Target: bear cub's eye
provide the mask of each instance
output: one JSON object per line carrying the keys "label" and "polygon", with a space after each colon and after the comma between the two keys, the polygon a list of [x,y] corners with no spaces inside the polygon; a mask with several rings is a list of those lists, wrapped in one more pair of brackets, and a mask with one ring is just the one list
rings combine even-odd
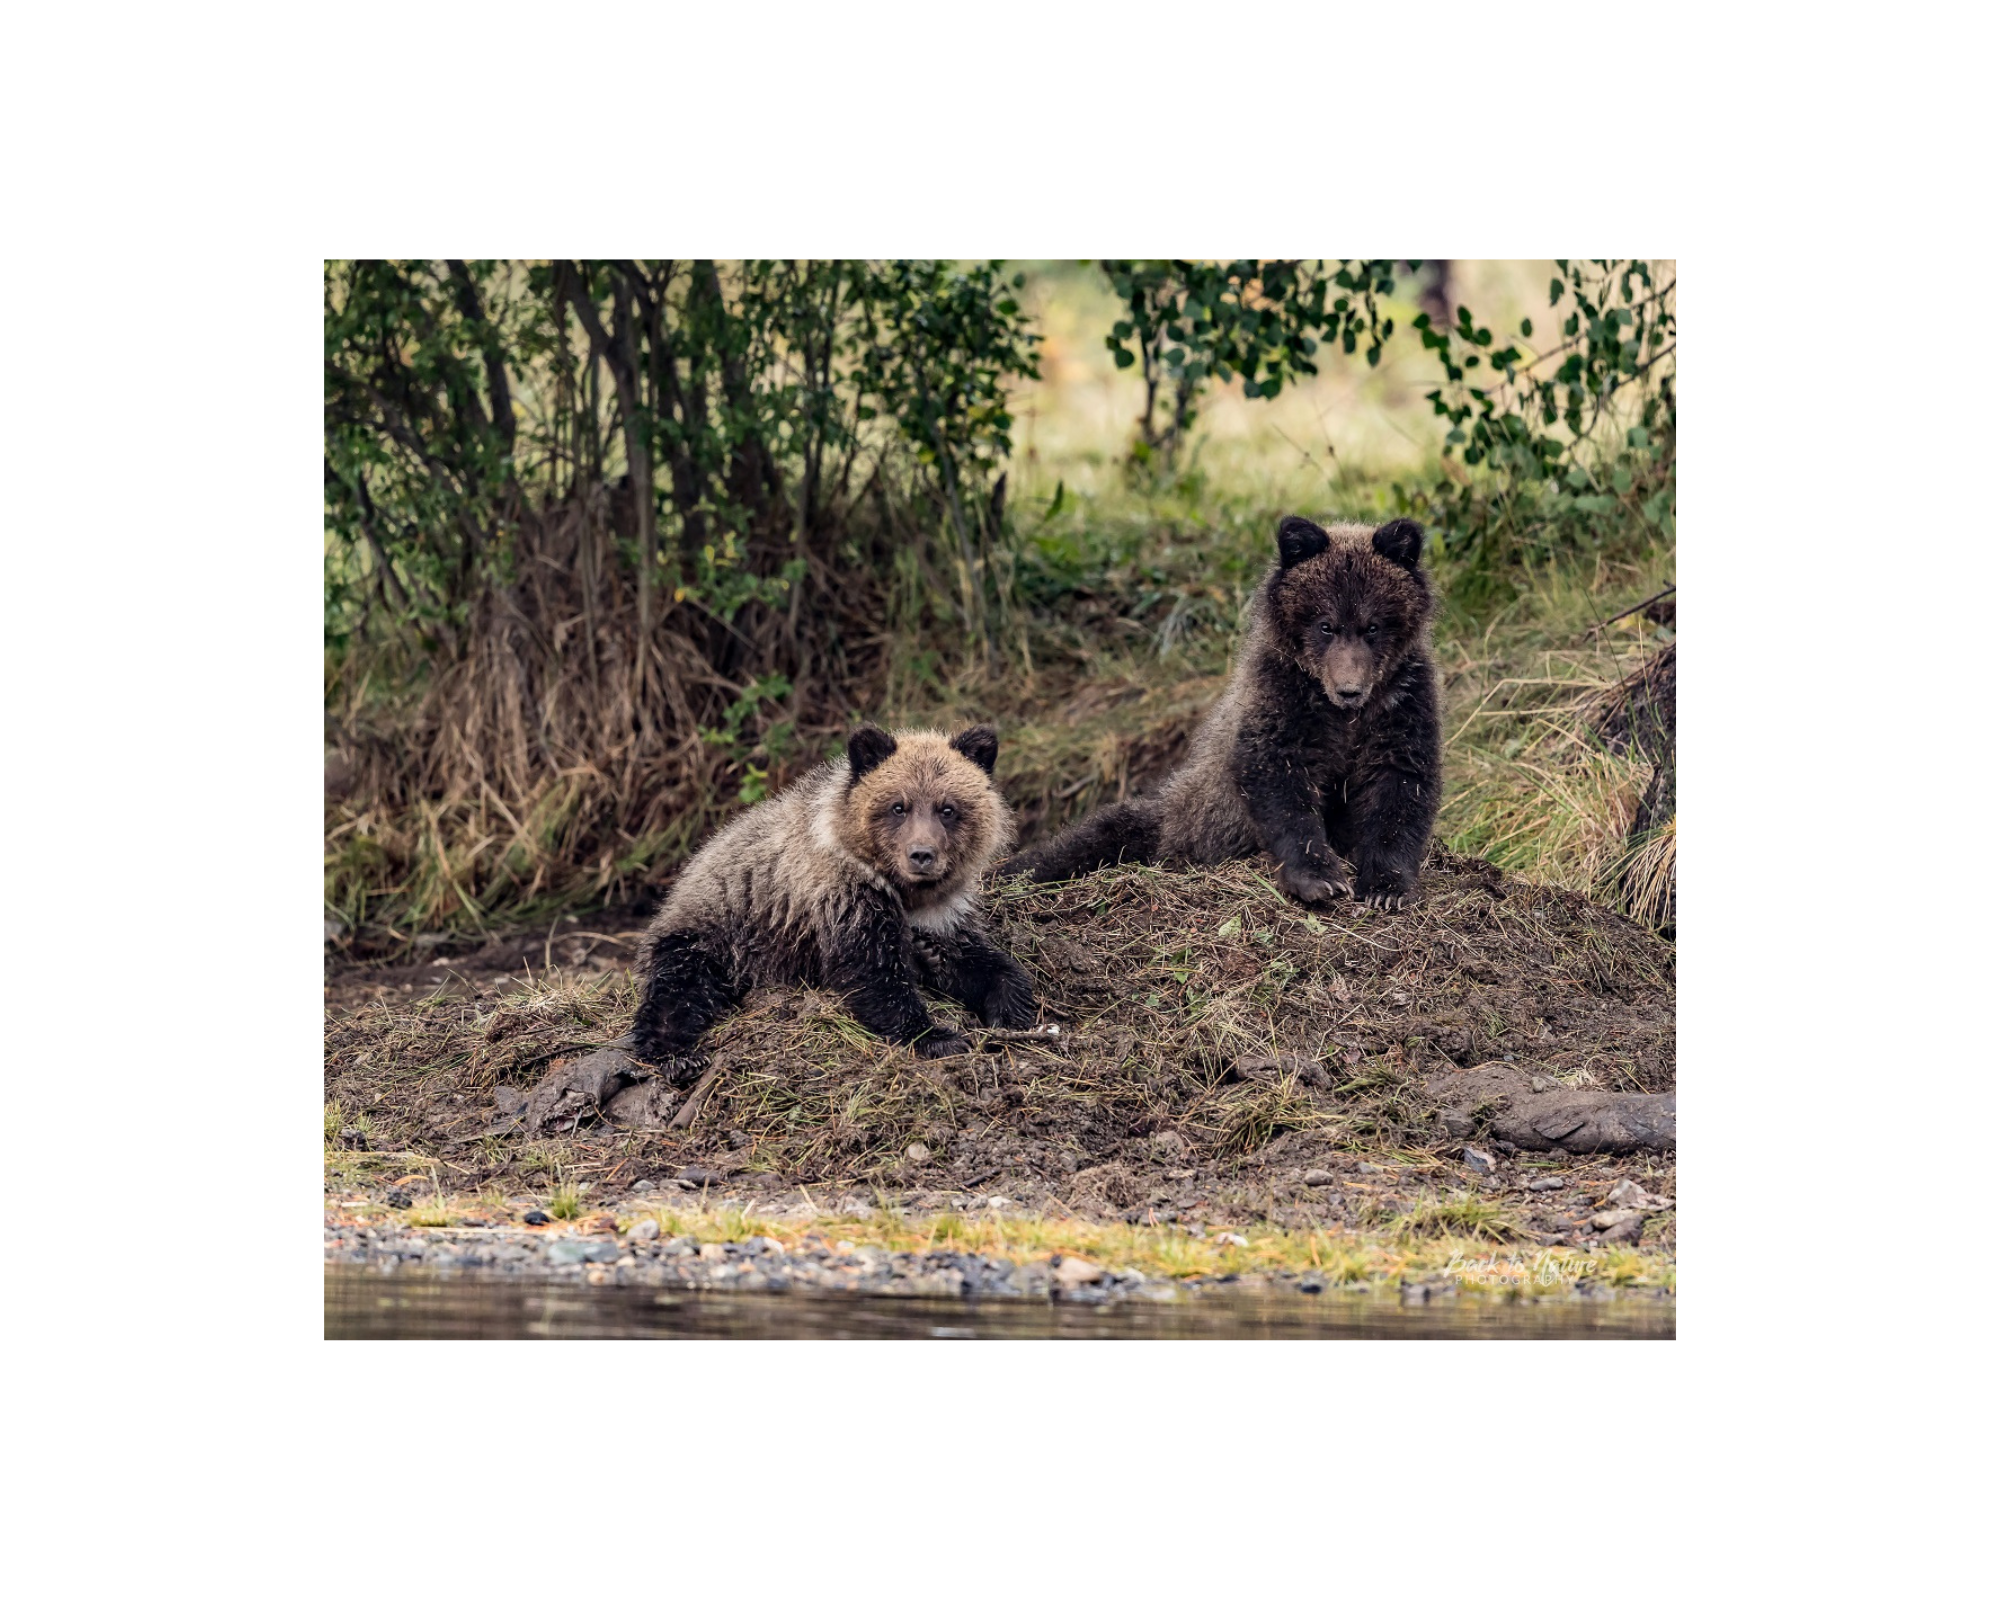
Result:
{"label": "bear cub's eye", "polygon": [[1367,626],[1365,631],[1368,638],[1372,639],[1378,636],[1379,630],[1379,626],[1372,623]]}
{"label": "bear cub's eye", "polygon": [[945,804],[940,809],[940,817],[944,820],[948,822],[956,816],[956,808],[949,804]]}
{"label": "bear cub's eye", "polygon": [[891,809],[893,815],[900,816],[906,814],[906,807],[901,801],[894,803]]}
{"label": "bear cub's eye", "polygon": [[1331,622],[1323,620],[1318,625],[1318,629],[1321,634],[1327,636],[1332,636],[1335,630]]}

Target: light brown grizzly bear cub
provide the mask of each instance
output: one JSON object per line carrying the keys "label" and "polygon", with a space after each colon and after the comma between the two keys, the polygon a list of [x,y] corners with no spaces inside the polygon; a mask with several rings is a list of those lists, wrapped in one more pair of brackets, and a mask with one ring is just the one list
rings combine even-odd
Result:
{"label": "light brown grizzly bear cub", "polygon": [[990,943],[978,910],[979,877],[1012,842],[1012,816],[992,779],[998,738],[991,728],[973,727],[950,737],[926,730],[889,733],[866,724],[852,734],[846,752],[722,828],[688,863],[649,929],[637,964],[643,986],[631,1053],[685,1084],[701,1070],[692,1053],[708,1028],[752,988],[764,984],[812,984],[838,990],[863,1026],[928,1058],[966,1051],[965,1037],[932,1021],[918,992],[919,983],[962,1003],[990,1026],[1029,1026],[1037,1014],[1029,979],[1017,962]]}

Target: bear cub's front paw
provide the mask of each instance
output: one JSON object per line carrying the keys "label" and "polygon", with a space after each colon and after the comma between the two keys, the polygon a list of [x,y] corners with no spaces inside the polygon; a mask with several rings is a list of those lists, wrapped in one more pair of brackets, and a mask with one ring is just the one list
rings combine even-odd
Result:
{"label": "bear cub's front paw", "polygon": [[1377,876],[1364,876],[1357,892],[1357,898],[1364,904],[1386,911],[1401,911],[1415,905],[1418,898],[1414,883],[1396,875],[1384,874]]}
{"label": "bear cub's front paw", "polygon": [[1278,885],[1290,897],[1306,905],[1323,905],[1353,893],[1353,883],[1342,864],[1337,861],[1327,864],[1317,864],[1296,868],[1288,864],[1281,866]]}
{"label": "bear cub's front paw", "polygon": [[711,1060],[704,1054],[676,1054],[666,1056],[653,1063],[663,1081],[670,1087],[677,1090],[685,1090],[693,1086],[711,1066]]}
{"label": "bear cub's front paw", "polygon": [[915,1043],[915,1053],[919,1059],[928,1060],[969,1052],[971,1048],[970,1042],[962,1035],[949,1030],[937,1029]]}

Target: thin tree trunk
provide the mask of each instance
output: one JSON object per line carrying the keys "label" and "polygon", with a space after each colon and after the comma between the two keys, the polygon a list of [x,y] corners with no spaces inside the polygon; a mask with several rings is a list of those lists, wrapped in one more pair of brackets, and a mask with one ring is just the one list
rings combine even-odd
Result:
{"label": "thin tree trunk", "polygon": [[638,589],[639,642],[634,669],[642,676],[651,638],[651,594],[657,550],[649,447],[638,389],[636,346],[632,323],[631,288],[621,275],[612,293],[615,337],[607,335],[578,265],[564,261],[557,269],[594,352],[612,374],[625,435],[628,471],[633,490],[641,556]]}

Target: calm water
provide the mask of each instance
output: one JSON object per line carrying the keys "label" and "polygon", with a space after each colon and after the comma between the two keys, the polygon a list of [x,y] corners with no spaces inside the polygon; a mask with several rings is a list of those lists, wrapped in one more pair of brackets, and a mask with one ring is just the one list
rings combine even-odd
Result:
{"label": "calm water", "polygon": [[702,1293],[651,1287],[538,1282],[481,1274],[381,1273],[365,1267],[328,1266],[325,1279],[325,1336],[330,1339],[737,1338],[764,1339],[1019,1338],[1371,1339],[1444,1338],[1672,1339],[1675,1331],[1673,1301],[1509,1303],[1468,1295],[1408,1306],[1392,1295],[1353,1292],[1246,1294],[1182,1304],[1130,1302],[1101,1306],[993,1299],[961,1301],[805,1293]]}

